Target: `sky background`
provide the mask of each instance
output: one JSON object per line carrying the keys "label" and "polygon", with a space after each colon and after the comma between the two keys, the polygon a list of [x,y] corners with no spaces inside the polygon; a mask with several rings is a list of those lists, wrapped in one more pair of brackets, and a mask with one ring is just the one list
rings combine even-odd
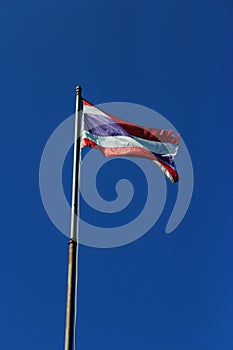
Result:
{"label": "sky background", "polygon": [[[78,349],[125,350],[223,350],[233,350],[233,305],[232,168],[231,158],[232,140],[232,75],[233,71],[232,20],[232,2],[228,0],[176,0],[114,1],[92,0],[78,1],[42,0],[38,2],[2,0],[0,4],[0,36],[1,54],[0,58],[1,132],[1,234],[0,257],[0,350],[63,350],[64,339],[68,239],[53,226],[44,210],[40,197],[38,176],[41,154],[49,136],[60,123],[74,112],[75,85],[82,84],[84,96],[94,103],[118,101],[136,103],[152,108],[166,117],[182,135],[191,155],[194,169],[195,185],[191,205],[182,223],[171,235],[165,235],[165,227],[174,203],[176,185],[168,185],[168,196],[166,206],[156,226],[135,243],[114,249],[98,249],[81,246],[80,251],[78,327]],[[69,188],[71,177],[71,158],[69,154],[65,164],[64,187]],[[111,167],[105,171],[111,176]],[[140,183],[135,172],[136,185]],[[111,196],[112,186],[107,195]]]}

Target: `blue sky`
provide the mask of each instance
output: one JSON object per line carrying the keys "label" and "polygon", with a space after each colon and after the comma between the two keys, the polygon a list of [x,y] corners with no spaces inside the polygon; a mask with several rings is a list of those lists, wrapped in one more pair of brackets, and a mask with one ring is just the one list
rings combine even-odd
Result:
{"label": "blue sky", "polygon": [[[119,248],[106,250],[80,246],[80,261],[78,324],[78,349],[145,350],[231,350],[233,346],[232,328],[233,296],[232,271],[232,166],[230,160],[232,144],[232,55],[232,3],[228,0],[177,1],[163,0],[137,2],[130,0],[111,2],[87,0],[82,3],[77,1],[43,0],[37,2],[23,0],[0,3],[1,62],[1,117],[2,123],[1,226],[0,265],[1,285],[0,348],[5,350],[24,349],[43,350],[63,349],[67,266],[67,238],[58,232],[49,220],[41,202],[38,181],[40,158],[45,144],[51,133],[63,120],[74,112],[74,91],[77,84],[82,85],[84,96],[94,103],[117,101],[137,103],[155,109],[171,121],[182,135],[191,154],[195,177],[195,186],[191,206],[181,225],[169,236],[163,232],[173,205],[176,188],[169,184],[167,205],[156,226],[135,243]],[[66,164],[65,188],[69,186],[71,167],[68,156]]]}

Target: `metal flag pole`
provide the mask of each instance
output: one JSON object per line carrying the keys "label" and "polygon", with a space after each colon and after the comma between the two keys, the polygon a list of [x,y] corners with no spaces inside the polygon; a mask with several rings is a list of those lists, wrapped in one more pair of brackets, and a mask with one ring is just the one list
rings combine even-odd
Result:
{"label": "metal flag pole", "polygon": [[78,189],[80,173],[80,162],[81,140],[80,136],[82,111],[81,110],[81,87],[77,85],[76,90],[76,100],[75,123],[74,143],[73,166],[72,196],[71,217],[71,229],[69,245],[68,270],[67,294],[66,311],[65,345],[65,350],[73,350],[75,334],[76,312],[75,307],[78,279],[78,243],[78,221],[80,216],[79,195],[79,189]]}

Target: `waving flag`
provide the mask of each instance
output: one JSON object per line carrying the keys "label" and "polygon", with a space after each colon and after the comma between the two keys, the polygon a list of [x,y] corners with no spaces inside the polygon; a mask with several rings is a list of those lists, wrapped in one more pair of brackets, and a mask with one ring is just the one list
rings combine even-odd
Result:
{"label": "waving flag", "polygon": [[131,156],[151,159],[156,165],[158,165],[171,182],[177,182],[179,179],[174,162],[174,157],[177,152],[180,135],[174,135],[171,131],[145,127],[131,123],[115,117],[103,111],[84,99],[83,100],[83,120],[82,143],[82,147],[87,146],[100,150],[106,157],[123,156]]}

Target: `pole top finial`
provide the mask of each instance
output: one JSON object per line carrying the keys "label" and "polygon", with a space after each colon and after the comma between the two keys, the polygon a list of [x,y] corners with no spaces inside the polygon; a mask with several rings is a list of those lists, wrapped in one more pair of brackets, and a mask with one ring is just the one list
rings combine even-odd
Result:
{"label": "pole top finial", "polygon": [[79,84],[76,88],[76,95],[80,95],[82,91],[81,85],[80,87]]}

